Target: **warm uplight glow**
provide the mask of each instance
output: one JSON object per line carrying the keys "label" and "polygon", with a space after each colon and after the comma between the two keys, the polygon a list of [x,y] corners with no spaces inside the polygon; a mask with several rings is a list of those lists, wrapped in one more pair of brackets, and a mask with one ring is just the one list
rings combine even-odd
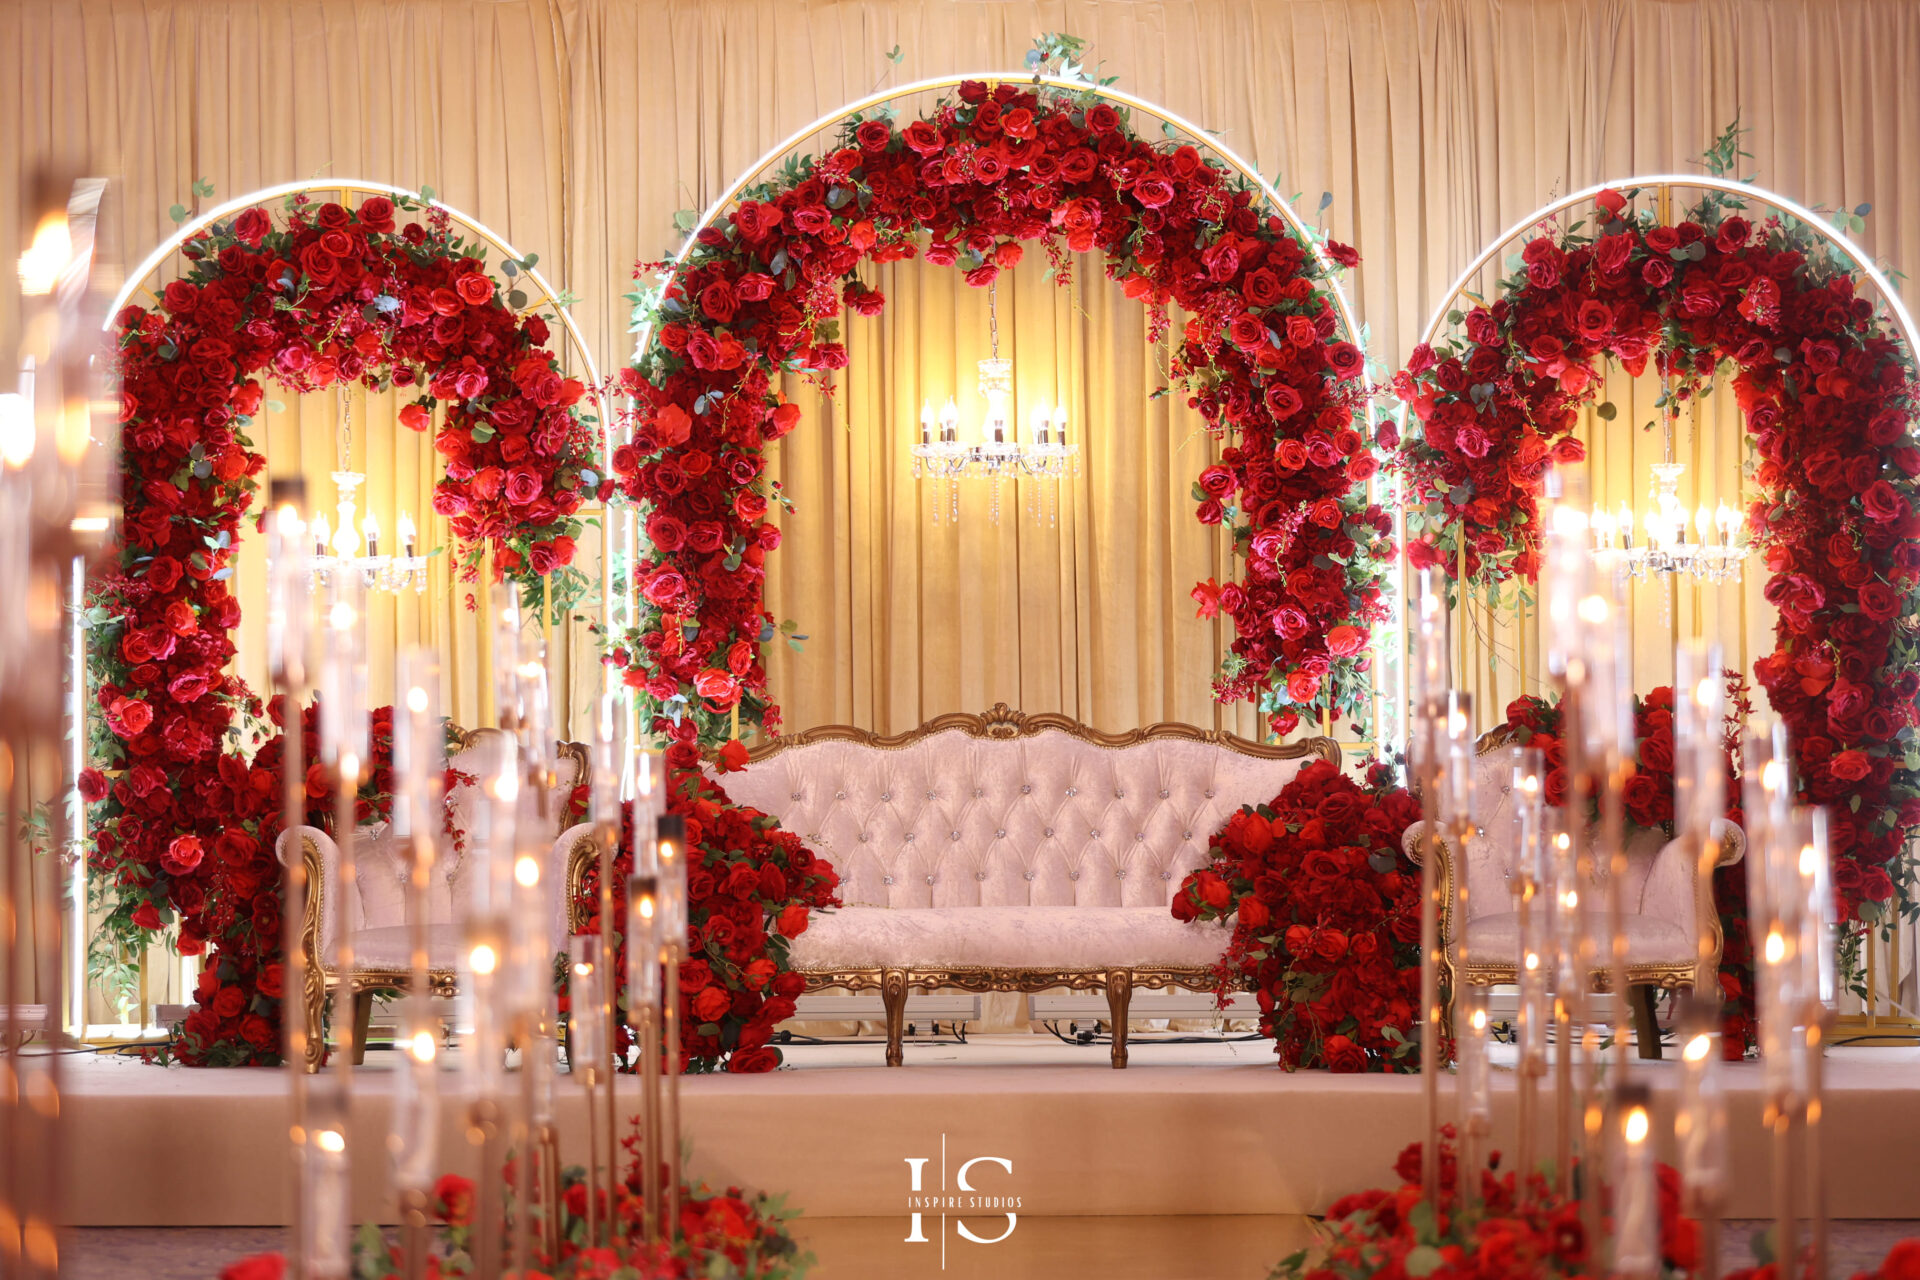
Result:
{"label": "warm uplight glow", "polygon": [[1486,1009],[1473,1009],[1471,1016],[1471,1029],[1477,1034],[1486,1032],[1488,1023],[1488,1015]]}
{"label": "warm uplight glow", "polygon": [[1581,599],[1578,608],[1578,613],[1581,620],[1590,624],[1596,624],[1604,622],[1608,619],[1610,612],[1609,602],[1603,596],[1591,595]]}
{"label": "warm uplight glow", "polygon": [[360,762],[356,752],[343,752],[339,761],[339,769],[342,776],[355,779],[360,778]]}
{"label": "warm uplight glow", "polygon": [[430,1031],[422,1030],[415,1033],[408,1043],[407,1050],[411,1057],[421,1063],[431,1062],[435,1058],[437,1051],[437,1044]]}
{"label": "warm uplight glow", "polygon": [[540,868],[538,860],[530,856],[522,856],[516,860],[514,871],[516,882],[523,887],[530,888],[537,886],[540,879]]}
{"label": "warm uplight glow", "polygon": [[46,215],[37,228],[29,249],[20,257],[18,269],[21,293],[25,295],[39,296],[51,293],[74,258],[70,229],[64,211]]}
{"label": "warm uplight glow", "polygon": [[1704,1032],[1694,1034],[1683,1047],[1683,1058],[1688,1062],[1698,1063],[1706,1060],[1711,1048],[1711,1034]]}
{"label": "warm uplight glow", "polygon": [[504,802],[512,802],[517,799],[519,784],[517,776],[508,771],[493,779],[491,786],[492,793],[497,800]]}
{"label": "warm uplight glow", "polygon": [[1774,760],[1768,760],[1764,765],[1761,772],[1761,781],[1764,788],[1770,791],[1779,791],[1784,783],[1784,769],[1780,761]]}
{"label": "warm uplight glow", "polygon": [[429,699],[427,691],[424,687],[415,686],[407,691],[406,704],[409,710],[416,714],[422,714],[427,710]]}
{"label": "warm uplight glow", "polygon": [[573,966],[573,971],[575,975],[583,978],[591,976],[593,969],[593,964],[584,962],[576,962]]}
{"label": "warm uplight glow", "polygon": [[1571,911],[1579,907],[1579,896],[1577,890],[1569,890],[1562,895],[1562,905],[1565,910]]}
{"label": "warm uplight glow", "polygon": [[336,631],[343,631],[351,629],[357,621],[357,612],[349,601],[342,600],[334,603],[329,612],[329,626]]}
{"label": "warm uplight glow", "polygon": [[337,1154],[343,1152],[346,1144],[343,1134],[336,1130],[330,1129],[321,1129],[315,1133],[315,1144],[322,1150],[332,1154]]}
{"label": "warm uplight glow", "polygon": [[1711,706],[1718,697],[1718,690],[1713,679],[1702,679],[1697,685],[1694,691],[1694,702],[1701,707]]}
{"label": "warm uplight glow", "polygon": [[1534,952],[1527,952],[1524,961],[1527,971],[1535,971],[1539,969],[1540,965],[1540,957],[1538,953]]}
{"label": "warm uplight glow", "polygon": [[110,526],[110,518],[103,516],[76,516],[70,522],[70,530],[77,534],[96,534],[106,532]]}
{"label": "warm uplight glow", "polygon": [[1624,1130],[1625,1140],[1632,1145],[1638,1145],[1647,1139],[1650,1129],[1650,1123],[1647,1111],[1642,1107],[1637,1106],[1630,1109],[1625,1117]]}
{"label": "warm uplight glow", "polygon": [[1785,939],[1777,929],[1768,934],[1764,947],[1764,953],[1767,963],[1774,965],[1780,964],[1784,960],[1786,949]]}
{"label": "warm uplight glow", "polygon": [[1802,876],[1811,877],[1816,874],[1819,863],[1819,853],[1816,845],[1810,842],[1802,846],[1799,859],[1799,871]]}
{"label": "warm uplight glow", "polygon": [[497,957],[493,948],[486,944],[480,944],[472,949],[469,960],[471,970],[476,974],[487,975],[493,972],[497,964]]}

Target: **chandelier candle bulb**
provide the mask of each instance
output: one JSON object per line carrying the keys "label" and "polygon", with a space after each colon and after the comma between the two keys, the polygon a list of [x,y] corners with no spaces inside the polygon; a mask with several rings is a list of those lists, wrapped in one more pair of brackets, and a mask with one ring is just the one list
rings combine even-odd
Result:
{"label": "chandelier candle bulb", "polygon": [[324,512],[316,512],[311,523],[313,557],[321,560],[329,555],[330,527]]}
{"label": "chandelier candle bulb", "polygon": [[362,522],[362,529],[369,559],[379,559],[379,542],[382,530],[375,514],[369,511]]}
{"label": "chandelier candle bulb", "polygon": [[923,401],[920,416],[920,442],[923,446],[932,443],[933,416],[930,401]]}

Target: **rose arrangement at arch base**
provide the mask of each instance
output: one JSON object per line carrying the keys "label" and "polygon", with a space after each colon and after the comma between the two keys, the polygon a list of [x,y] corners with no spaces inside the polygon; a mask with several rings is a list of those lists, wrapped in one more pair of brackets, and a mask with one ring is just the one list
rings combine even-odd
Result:
{"label": "rose arrangement at arch base", "polygon": [[733,735],[730,719],[778,727],[760,647],[781,632],[763,605],[765,560],[782,536],[767,514],[783,497],[765,478],[765,449],[799,425],[800,407],[784,398],[775,379],[796,370],[822,382],[848,362],[838,331],[843,310],[872,317],[886,300],[858,275],[861,266],[915,258],[960,269],[980,288],[1023,261],[1036,240],[1063,281],[1076,253],[1100,253],[1108,276],[1153,311],[1152,336],[1166,333],[1170,304],[1190,316],[1175,339],[1171,378],[1228,446],[1194,485],[1202,522],[1230,525],[1246,565],[1243,581],[1195,588],[1203,614],[1225,613],[1238,633],[1215,690],[1221,699],[1258,698],[1284,733],[1322,706],[1358,716],[1367,702],[1370,625],[1387,617],[1380,586],[1392,554],[1390,516],[1365,498],[1374,447],[1398,443],[1390,427],[1369,439],[1361,349],[1336,337],[1332,265],[1358,262],[1348,247],[1297,236],[1279,214],[1260,215],[1257,191],[1190,146],[1148,142],[1098,93],[972,82],[902,128],[889,114],[851,117],[826,155],[791,160],[773,179],[747,189],[726,218],[703,228],[666,284],[636,296],[635,321],[654,335],[620,381],[637,406],[635,439],[613,458],[617,485],[645,508],[649,550],[635,571],[643,614],[615,651],[660,732],[711,745]]}
{"label": "rose arrangement at arch base", "polygon": [[400,421],[423,432],[443,407],[435,444],[447,464],[434,496],[472,576],[482,544],[492,548],[496,566],[524,577],[571,561],[578,509],[596,481],[582,384],[564,376],[549,350],[546,320],[517,314],[445,212],[409,198],[370,197],[354,209],[294,195],[279,212],[250,207],[186,242],[186,275],[166,285],[158,308],[127,307],[115,319],[123,439],[124,513],[119,563],[98,580],[87,610],[89,688],[96,704],[82,793],[91,803],[92,868],[106,891],[100,946],[143,946],[148,935],[178,921],[181,951],[209,956],[219,1023],[183,1046],[185,1061],[223,1066],[279,1059],[280,870],[273,849],[281,825],[277,722],[229,668],[241,609],[230,585],[236,542],[266,462],[253,440],[268,378],[299,394],[349,382],[411,390]]}
{"label": "rose arrangement at arch base", "polygon": [[[1420,1182],[1422,1145],[1416,1142],[1402,1151],[1394,1166],[1401,1183],[1396,1189],[1373,1189],[1336,1199],[1323,1221],[1329,1238],[1324,1255],[1311,1260],[1307,1249],[1283,1259],[1272,1274],[1279,1280],[1357,1280],[1378,1276],[1442,1276],[1478,1280],[1537,1280],[1541,1277],[1594,1277],[1611,1274],[1601,1263],[1605,1242],[1589,1239],[1578,1198],[1563,1198],[1538,1170],[1500,1172],[1501,1154],[1493,1152],[1486,1168],[1463,1172],[1453,1145],[1454,1127],[1442,1127],[1437,1200],[1426,1202]],[[1681,1212],[1681,1182],[1676,1170],[1664,1164],[1657,1165],[1660,1270],[1667,1278],[1701,1274],[1701,1236],[1698,1223]],[[1603,1230],[1612,1231],[1611,1188],[1602,1186]],[[1477,1200],[1461,1196],[1463,1174],[1477,1178]],[[1586,1174],[1585,1166],[1575,1165],[1575,1182]]]}
{"label": "rose arrangement at arch base", "polygon": [[1538,496],[1549,464],[1581,456],[1572,434],[1604,360],[1618,359],[1633,375],[1655,365],[1676,401],[1704,394],[1717,370],[1728,367],[1757,461],[1746,525],[1766,565],[1765,597],[1778,611],[1774,649],[1754,662],[1753,674],[1790,730],[1801,801],[1828,807],[1836,883],[1851,886],[1852,916],[1871,925],[1918,900],[1913,863],[1898,857],[1920,824],[1920,481],[1920,444],[1910,432],[1920,407],[1911,361],[1879,318],[1849,259],[1805,226],[1776,215],[1754,223],[1736,198],[1712,192],[1670,226],[1610,190],[1598,196],[1591,219],[1535,235],[1493,300],[1464,314],[1464,337],[1435,348],[1419,347],[1393,386],[1422,424],[1401,450],[1410,507],[1408,560],[1454,573],[1463,554],[1467,576],[1484,584],[1536,578],[1542,561]]}
{"label": "rose arrangement at arch base", "polygon": [[[668,749],[667,811],[686,819],[688,930],[681,972],[681,1069],[693,1071],[766,1072],[779,1066],[782,1056],[770,1043],[775,1028],[792,1015],[807,980],[789,967],[789,944],[807,929],[810,911],[837,906],[838,874],[831,865],[765,813],[732,803],[721,786],[701,773],[695,748],[684,742]],[[625,806],[613,878],[615,974],[627,973],[625,955],[626,883],[632,867],[632,805]],[[574,907],[579,933],[600,933],[599,865],[595,859],[582,877]],[[632,1044],[623,1016],[616,1048]],[[563,986],[560,1009],[566,1014],[570,1003]]]}
{"label": "rose arrangement at arch base", "polygon": [[[680,1238],[648,1247],[640,1241],[647,1194],[636,1136],[621,1140],[629,1156],[625,1175],[616,1186],[612,1220],[623,1228],[623,1243],[613,1247],[588,1241],[588,1196],[594,1197],[593,1221],[608,1222],[605,1188],[589,1186],[580,1165],[561,1168],[558,1210],[540,1206],[529,1208],[535,1254],[526,1270],[506,1273],[515,1280],[801,1280],[815,1263],[793,1237],[789,1225],[799,1212],[785,1208],[784,1199],[731,1186],[719,1191],[696,1180],[681,1184]],[[476,1186],[471,1179],[449,1173],[438,1180],[431,1195],[431,1213],[440,1230],[425,1267],[428,1280],[456,1280],[474,1276]],[[367,1224],[354,1242],[354,1274],[357,1280],[396,1280],[405,1274],[403,1252],[375,1226]],[[284,1255],[276,1252],[244,1258],[221,1271],[220,1280],[285,1280],[289,1270]],[[513,1163],[503,1170],[505,1214],[500,1256],[512,1257],[512,1221],[519,1203]],[[557,1212],[557,1251],[550,1256],[541,1243],[548,1213]],[[668,1170],[664,1164],[652,1190],[656,1203],[666,1199]]]}
{"label": "rose arrangement at arch base", "polygon": [[1241,808],[1209,842],[1209,862],[1188,875],[1174,898],[1172,913],[1181,920],[1233,920],[1232,936],[1218,970],[1221,993],[1251,989],[1259,1002],[1261,1031],[1273,1039],[1283,1068],[1324,1066],[1335,1072],[1417,1071],[1421,912],[1420,871],[1401,852],[1402,833],[1421,815],[1418,803],[1381,762],[1369,765],[1364,786],[1328,762],[1317,761],[1302,770],[1269,805]]}
{"label": "rose arrangement at arch base", "polygon": [[[1674,691],[1669,685],[1633,697],[1634,749],[1624,788],[1624,818],[1627,824],[1673,836],[1675,786]],[[1716,867],[1713,876],[1714,907],[1724,936],[1718,977],[1722,1007],[1722,1048],[1727,1057],[1737,1059],[1756,1046],[1756,997],[1747,905],[1747,866]],[[1541,789],[1549,806],[1564,808],[1569,785],[1560,699],[1524,695],[1509,703],[1503,728],[1512,746],[1540,749],[1546,766]],[[1724,817],[1744,827],[1739,763],[1740,732],[1752,709],[1747,682],[1739,673],[1727,673],[1721,747]],[[1835,886],[1838,918],[1848,920],[1860,899]],[[1588,821],[1598,821],[1598,812],[1588,812]]]}

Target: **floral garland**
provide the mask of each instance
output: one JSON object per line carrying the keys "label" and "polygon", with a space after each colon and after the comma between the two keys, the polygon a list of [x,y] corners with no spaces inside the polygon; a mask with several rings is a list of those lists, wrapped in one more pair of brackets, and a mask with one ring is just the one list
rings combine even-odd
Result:
{"label": "floral garland", "polygon": [[[689,931],[686,960],[680,969],[683,1070],[748,1073],[772,1070],[782,1062],[780,1052],[769,1044],[775,1027],[791,1016],[806,979],[790,969],[790,942],[806,930],[811,910],[837,906],[838,872],[767,814],[732,803],[721,787],[701,774],[693,747],[683,743],[669,749],[668,812],[684,816],[687,826]],[[580,933],[599,932],[599,867],[591,863],[580,883],[575,902]],[[628,804],[614,870],[614,921],[625,920],[625,885],[632,866],[632,810]],[[616,974],[625,974],[625,938],[616,926]]]}
{"label": "floral garland", "polygon": [[[482,263],[483,247],[459,237],[442,208],[372,196],[355,209],[294,195],[278,215],[257,206],[210,227],[183,248],[189,272],[166,286],[157,310],[129,306],[116,317],[125,486],[120,563],[99,582],[88,610],[90,684],[98,705],[88,755],[104,773],[90,785],[94,869],[111,892],[101,943],[136,945],[178,917],[184,949],[216,948],[207,971],[241,993],[243,1035],[225,1018],[210,1042],[195,1038],[187,1062],[229,1064],[278,1060],[280,910],[278,745],[258,700],[228,669],[240,612],[230,585],[236,540],[265,463],[249,434],[264,401],[262,374],[299,393],[347,382],[419,389],[400,421],[424,432],[438,403],[446,410],[434,443],[448,463],[433,500],[464,547],[470,577],[482,542],[493,547],[496,565],[522,576],[565,566],[573,557],[578,508],[596,481],[583,385],[563,375],[549,350],[547,321],[516,313]],[[401,210],[422,212],[425,221],[397,222]],[[511,276],[532,260],[504,265]]]}
{"label": "floral garland", "polygon": [[1263,1033],[1274,1039],[1281,1065],[1289,1070],[1322,1065],[1336,1072],[1418,1070],[1417,1042],[1410,1037],[1420,1003],[1420,873],[1401,852],[1401,835],[1420,813],[1418,803],[1379,762],[1369,767],[1364,788],[1329,762],[1317,761],[1301,771],[1269,805],[1241,808],[1209,842],[1210,862],[1187,876],[1173,902],[1173,914],[1182,921],[1234,919],[1233,935],[1218,971],[1221,992],[1247,988],[1257,993]]}
{"label": "floral garland", "polygon": [[[676,1278],[725,1276],[738,1280],[802,1280],[815,1263],[811,1254],[803,1252],[789,1227],[799,1212],[785,1208],[784,1199],[731,1186],[722,1191],[694,1181],[681,1185],[679,1235],[649,1248],[639,1243],[646,1199],[637,1138],[631,1134],[621,1141],[629,1156],[627,1171],[615,1188],[614,1218],[625,1226],[625,1242],[613,1248],[587,1244],[589,1195],[594,1198],[595,1220],[606,1220],[605,1190],[588,1186],[583,1167],[567,1166],[560,1169],[556,1255],[549,1256],[541,1242],[547,1207],[531,1209],[534,1268],[522,1273],[527,1280],[603,1280],[614,1276]],[[474,1277],[476,1187],[472,1179],[446,1173],[434,1185],[429,1212],[443,1230],[428,1258],[428,1274],[440,1280]],[[367,1225],[354,1241],[354,1275],[361,1280],[396,1280],[406,1274],[403,1250],[376,1226]],[[288,1270],[284,1255],[275,1251],[242,1259],[221,1271],[220,1280],[285,1280]],[[510,1222],[518,1198],[509,1179],[504,1186],[506,1219]],[[505,1250],[513,1247],[510,1230],[502,1240]]]}
{"label": "floral garland", "polygon": [[[1468,1280],[1503,1280],[1507,1277],[1583,1277],[1607,1274],[1596,1268],[1596,1241],[1589,1240],[1578,1199],[1565,1199],[1539,1171],[1499,1172],[1500,1156],[1496,1151],[1479,1175],[1478,1198],[1459,1196],[1460,1169],[1450,1124],[1442,1129],[1438,1204],[1427,1203],[1420,1184],[1422,1144],[1410,1144],[1397,1159],[1394,1172],[1403,1182],[1396,1190],[1376,1189],[1342,1197],[1330,1207],[1323,1223],[1329,1238],[1325,1256],[1309,1267],[1306,1249],[1282,1260],[1272,1273],[1276,1280],[1357,1280],[1377,1276],[1443,1275]],[[1663,1275],[1693,1275],[1702,1262],[1700,1225],[1682,1212],[1680,1176],[1670,1165],[1657,1165],[1660,1252]]]}
{"label": "floral garland", "polygon": [[614,654],[664,733],[712,745],[732,736],[731,718],[778,727],[760,647],[780,633],[763,604],[764,559],[781,541],[766,512],[784,497],[764,480],[764,449],[799,424],[800,407],[782,399],[774,381],[784,369],[827,375],[848,363],[838,332],[842,308],[871,317],[885,298],[857,277],[860,265],[916,258],[962,269],[970,286],[985,287],[1024,258],[1024,242],[1039,241],[1063,282],[1075,253],[1100,252],[1107,275],[1153,311],[1155,337],[1167,331],[1169,304],[1190,314],[1177,339],[1171,375],[1215,432],[1234,441],[1195,485],[1201,521],[1229,525],[1247,565],[1243,582],[1195,589],[1204,613],[1230,616],[1238,634],[1215,691],[1222,700],[1257,697],[1284,734],[1320,705],[1359,717],[1367,700],[1370,626],[1386,617],[1380,586],[1392,553],[1390,516],[1365,499],[1373,446],[1398,443],[1389,427],[1369,441],[1361,349],[1337,340],[1330,263],[1356,264],[1351,248],[1302,240],[1279,215],[1260,216],[1257,191],[1190,147],[1150,143],[1091,85],[1084,93],[972,82],[903,128],[886,112],[852,116],[827,155],[793,160],[772,180],[747,190],[725,221],[704,228],[668,284],[636,297],[635,322],[656,335],[621,381],[637,404],[636,438],[613,458],[619,488],[645,507],[649,551],[635,569],[643,614]]}
{"label": "floral garland", "polygon": [[[1804,225],[1774,216],[1756,227],[1733,197],[1711,193],[1672,226],[1629,208],[1626,195],[1608,190],[1596,198],[1591,235],[1578,222],[1531,238],[1494,301],[1464,314],[1464,337],[1436,349],[1421,345],[1393,384],[1422,426],[1401,448],[1410,507],[1408,561],[1453,570],[1463,554],[1468,578],[1487,583],[1537,577],[1542,552],[1537,496],[1548,464],[1582,456],[1572,432],[1601,362],[1613,357],[1637,376],[1653,360],[1678,400],[1700,395],[1717,369],[1728,362],[1755,453],[1758,496],[1745,517],[1770,574],[1764,593],[1779,611],[1774,650],[1755,662],[1754,675],[1791,731],[1801,800],[1829,807],[1836,882],[1872,883],[1905,910],[1920,900],[1913,862],[1896,859],[1920,825],[1920,634],[1920,448],[1909,431],[1920,407],[1911,361],[1880,323],[1850,261]],[[1886,919],[1887,907],[1862,893],[1854,914],[1869,923]]]}
{"label": "floral garland", "polygon": [[[1728,1058],[1739,1058],[1756,1045],[1756,1007],[1747,904],[1747,868],[1743,865],[1716,868],[1713,878],[1714,905],[1724,937],[1718,974],[1722,1007],[1722,1047]],[[1628,824],[1673,835],[1675,784],[1673,689],[1663,685],[1632,701],[1636,740],[1631,771],[1625,783],[1625,817]],[[1513,746],[1539,748],[1548,768],[1541,785],[1548,804],[1564,808],[1568,788],[1560,701],[1526,694],[1508,704],[1505,725]],[[1744,826],[1738,756],[1740,734],[1752,707],[1745,678],[1738,673],[1727,673],[1722,747],[1725,817]],[[1843,919],[1855,907],[1841,891],[1836,894]]]}

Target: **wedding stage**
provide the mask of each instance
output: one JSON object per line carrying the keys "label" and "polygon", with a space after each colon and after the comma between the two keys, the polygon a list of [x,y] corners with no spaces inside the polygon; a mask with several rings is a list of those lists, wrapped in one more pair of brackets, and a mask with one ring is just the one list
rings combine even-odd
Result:
{"label": "wedding stage", "polygon": [[[885,1069],[878,1044],[799,1046],[788,1051],[793,1069],[762,1075],[689,1077],[683,1094],[692,1173],[709,1181],[791,1189],[789,1202],[812,1218],[895,1220],[888,1229],[907,1234],[909,1159],[923,1158],[927,1194],[974,1157],[994,1156],[1012,1165],[975,1164],[970,1182],[982,1198],[1016,1198],[1023,1218],[1321,1213],[1338,1195],[1392,1182],[1391,1161],[1421,1127],[1417,1077],[1277,1071],[1265,1042],[1159,1044],[1139,1039],[1128,1071],[1110,1070],[1104,1045],[1072,1046],[1032,1035],[977,1037],[965,1044],[907,1044],[905,1068]],[[126,1059],[77,1057],[67,1062],[73,1225],[243,1225],[285,1223],[292,1211],[286,1167],[287,1075],[279,1071],[162,1069]],[[1859,1218],[1920,1218],[1920,1048],[1835,1048],[1828,1058],[1824,1124],[1830,1204],[1837,1215]],[[1770,1150],[1759,1123],[1760,1064],[1727,1064],[1733,1170],[1767,1170]],[[396,1054],[375,1052],[356,1077],[355,1150],[383,1151]],[[457,1075],[450,1071],[440,1129],[445,1168],[471,1174],[477,1163],[464,1137]],[[355,1219],[390,1217],[384,1157],[355,1169]],[[557,1089],[565,1159],[577,1160],[584,1144],[579,1098],[563,1076]],[[1732,1180],[1729,1217],[1766,1217],[1770,1182],[1759,1175]],[[1495,1135],[1511,1143],[1515,1077],[1495,1071]],[[1670,1112],[1679,1071],[1670,1061],[1635,1065]],[[973,1221],[988,1236],[1002,1223],[997,1206]]]}

